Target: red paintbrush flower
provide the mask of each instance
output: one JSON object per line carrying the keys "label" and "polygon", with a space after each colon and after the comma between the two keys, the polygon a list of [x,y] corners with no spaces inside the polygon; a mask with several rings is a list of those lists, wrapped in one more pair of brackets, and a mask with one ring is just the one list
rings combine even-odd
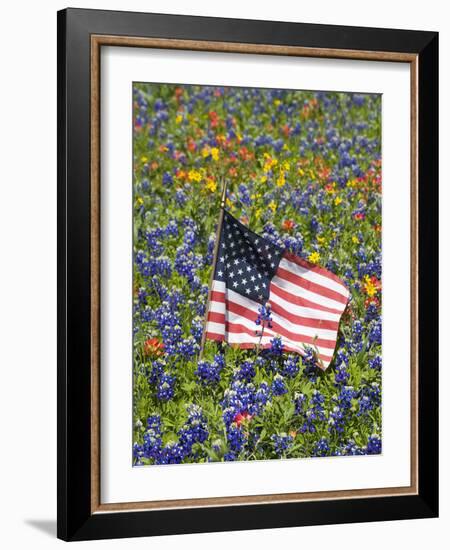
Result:
{"label": "red paintbrush flower", "polygon": [[252,415],[251,415],[246,411],[238,413],[237,413],[233,420],[234,424],[235,422],[238,427],[244,422],[247,422],[251,420],[252,419]]}
{"label": "red paintbrush flower", "polygon": [[164,346],[163,342],[162,342],[156,338],[148,338],[144,343],[144,354],[147,356],[159,356],[163,354]]}
{"label": "red paintbrush flower", "polygon": [[287,231],[291,231],[295,226],[295,222],[293,220],[289,219],[285,219],[282,224],[282,228]]}

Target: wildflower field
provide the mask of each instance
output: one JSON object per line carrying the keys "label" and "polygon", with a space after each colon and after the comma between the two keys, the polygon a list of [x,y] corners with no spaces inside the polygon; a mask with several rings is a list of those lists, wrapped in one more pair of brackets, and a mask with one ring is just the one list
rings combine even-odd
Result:
{"label": "wildflower field", "polygon": [[[133,374],[133,465],[167,464],[373,454],[381,454],[381,95],[139,83],[133,89],[134,161],[134,264],[133,317],[134,345]],[[269,350],[243,349],[207,340],[202,360],[198,361],[211,272],[222,185],[227,180],[226,209],[253,231],[310,262],[324,267],[340,277],[350,291],[351,299],[342,318],[334,358],[326,371],[319,369],[313,353],[302,356],[285,352],[279,338],[274,337]],[[255,318],[255,332],[262,319]]]}

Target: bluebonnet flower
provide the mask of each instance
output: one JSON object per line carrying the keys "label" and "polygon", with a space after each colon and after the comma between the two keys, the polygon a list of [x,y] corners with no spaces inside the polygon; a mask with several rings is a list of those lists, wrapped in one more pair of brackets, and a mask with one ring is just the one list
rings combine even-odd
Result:
{"label": "bluebonnet flower", "polygon": [[161,375],[158,382],[157,391],[156,395],[158,399],[162,401],[166,401],[170,400],[174,396],[174,392],[175,388],[174,389],[176,379],[174,375],[166,374],[166,373]]}
{"label": "bluebonnet flower", "polygon": [[279,337],[274,337],[270,342],[271,346],[270,349],[270,353],[273,355],[277,356],[281,356],[283,352],[283,346],[282,339]]}
{"label": "bluebonnet flower", "polygon": [[281,371],[282,375],[290,378],[294,378],[298,374],[299,370],[299,359],[298,355],[291,355],[284,359],[282,369]]}
{"label": "bluebonnet flower", "polygon": [[258,326],[262,325],[264,327],[272,328],[272,323],[271,325],[272,318],[271,307],[270,303],[266,303],[265,305],[261,305],[258,309],[258,316],[255,322]]}
{"label": "bluebonnet flower", "polygon": [[372,369],[380,371],[382,366],[382,358],[380,355],[376,355],[375,357],[369,360],[369,367]]}
{"label": "bluebonnet flower", "polygon": [[274,445],[275,452],[280,458],[285,455],[292,445],[293,441],[293,437],[291,435],[283,434],[277,435],[279,434],[274,434],[270,437]]}
{"label": "bluebonnet flower", "polygon": [[380,454],[382,450],[382,444],[381,440],[379,436],[375,434],[374,434],[369,437],[367,445],[367,454]]}
{"label": "bluebonnet flower", "polygon": [[323,437],[315,444],[314,451],[315,456],[327,456],[329,453],[330,449],[329,445],[329,441],[325,438]]}
{"label": "bluebonnet flower", "polygon": [[194,444],[197,443],[204,443],[208,438],[209,432],[206,419],[201,408],[197,405],[192,404],[187,406],[188,418],[186,422],[178,433],[179,438],[179,442],[186,454],[190,453]]}
{"label": "bluebonnet flower", "polygon": [[369,348],[373,345],[381,345],[382,341],[382,326],[381,319],[378,319],[372,326],[369,333]]}
{"label": "bluebonnet flower", "polygon": [[276,374],[273,380],[271,388],[272,392],[275,396],[279,396],[284,394],[288,392],[288,390],[285,384],[284,380],[282,376],[278,374]]}
{"label": "bluebonnet flower", "polygon": [[247,382],[251,382],[256,373],[255,366],[253,362],[248,360],[243,362],[233,371],[233,378],[236,380],[241,380]]}
{"label": "bluebonnet flower", "polygon": [[339,366],[336,367],[335,378],[335,382],[337,385],[341,384],[345,384],[348,382],[350,375],[347,370],[345,362],[341,362]]}
{"label": "bluebonnet flower", "polygon": [[227,440],[230,448],[232,452],[238,453],[242,450],[246,442],[246,437],[244,432],[241,428],[234,425],[231,425],[228,431],[227,436]]}
{"label": "bluebonnet flower", "polygon": [[194,372],[204,386],[213,385],[217,384],[220,380],[220,373],[224,366],[224,360],[222,355],[216,355],[213,362],[203,360],[198,362],[197,370]]}

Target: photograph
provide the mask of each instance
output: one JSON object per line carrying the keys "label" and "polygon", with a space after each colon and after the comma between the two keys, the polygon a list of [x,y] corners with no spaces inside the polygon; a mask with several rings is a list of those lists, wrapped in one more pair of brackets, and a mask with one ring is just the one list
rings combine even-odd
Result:
{"label": "photograph", "polygon": [[130,456],[134,466],[366,455],[382,454],[382,94],[133,82],[131,114],[133,123],[133,234],[133,363],[125,367],[133,370],[133,439]]}

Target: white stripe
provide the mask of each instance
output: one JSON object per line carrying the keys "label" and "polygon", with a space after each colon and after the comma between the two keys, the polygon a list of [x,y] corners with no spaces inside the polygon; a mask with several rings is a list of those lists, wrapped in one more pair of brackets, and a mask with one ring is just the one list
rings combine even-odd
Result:
{"label": "white stripe", "polygon": [[272,278],[272,283],[295,296],[301,297],[313,303],[337,310],[342,312],[346,306],[340,302],[338,302],[309,290],[305,289],[286,280],[277,275]]}
{"label": "white stripe", "polygon": [[206,332],[209,332],[217,334],[225,334],[225,324],[208,321],[206,327]]}
{"label": "white stripe", "polygon": [[283,268],[298,276],[302,277],[304,279],[317,284],[341,294],[344,297],[348,299],[349,293],[346,287],[342,284],[337,283],[334,279],[324,276],[314,271],[299,265],[283,257],[279,265]]}

